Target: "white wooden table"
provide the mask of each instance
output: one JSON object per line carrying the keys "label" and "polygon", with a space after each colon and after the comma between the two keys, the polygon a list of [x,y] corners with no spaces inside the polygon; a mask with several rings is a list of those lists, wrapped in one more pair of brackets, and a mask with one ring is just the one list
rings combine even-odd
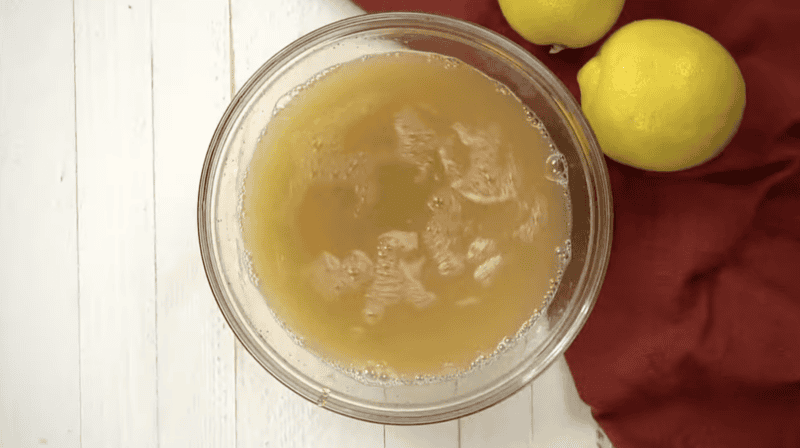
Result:
{"label": "white wooden table", "polygon": [[199,257],[195,211],[199,173],[211,134],[233,94],[260,65],[289,42],[321,25],[362,12],[345,0],[0,0],[0,319],[0,447],[195,447],[386,447],[482,448],[595,446],[596,427],[587,407],[579,401],[563,358],[524,390],[493,408],[462,420],[421,427],[397,427],[369,424],[342,417],[304,401],[269,376],[236,341],[213,300]]}

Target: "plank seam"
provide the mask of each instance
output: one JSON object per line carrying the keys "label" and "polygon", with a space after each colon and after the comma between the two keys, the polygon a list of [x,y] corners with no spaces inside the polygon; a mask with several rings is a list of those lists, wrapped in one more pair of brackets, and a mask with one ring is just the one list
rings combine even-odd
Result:
{"label": "plank seam", "polygon": [[461,448],[462,444],[461,438],[462,428],[462,420],[460,417],[457,421],[457,448]]}
{"label": "plank seam", "polygon": [[160,420],[159,375],[158,326],[158,296],[157,241],[157,235],[156,216],[157,212],[156,193],[156,150],[155,143],[154,70],[154,54],[153,37],[154,31],[153,12],[153,8],[151,3],[149,12],[150,26],[150,61],[151,91],[151,147],[152,155],[151,160],[153,176],[152,179],[153,184],[152,188],[153,200],[152,216],[153,230],[153,255],[154,263],[153,267],[154,283],[154,315],[155,359],[155,376],[156,418],[155,427],[156,447],[160,447]]}
{"label": "plank seam", "polygon": [[79,404],[78,417],[79,423],[78,434],[79,446],[82,446],[83,425],[82,416],[82,393],[81,330],[80,319],[81,313],[80,306],[81,302],[80,273],[80,231],[78,183],[78,136],[77,113],[77,60],[75,1],[72,1],[72,12],[73,52],[73,109],[75,158],[74,160],[75,178],[75,219],[76,241],[76,273],[77,277],[76,282],[76,297],[78,312],[78,379],[78,392]]}
{"label": "plank seam", "polygon": [[230,76],[230,96],[232,101],[236,91],[235,80],[235,69],[234,46],[232,24],[232,0],[228,0],[228,14],[229,36],[229,58],[230,62],[229,66]]}
{"label": "plank seam", "polygon": [[531,445],[534,441],[534,438],[536,433],[534,425],[535,420],[534,411],[534,395],[533,382],[535,379],[529,383],[530,393],[531,393],[530,408],[531,415],[530,432],[530,441]]}

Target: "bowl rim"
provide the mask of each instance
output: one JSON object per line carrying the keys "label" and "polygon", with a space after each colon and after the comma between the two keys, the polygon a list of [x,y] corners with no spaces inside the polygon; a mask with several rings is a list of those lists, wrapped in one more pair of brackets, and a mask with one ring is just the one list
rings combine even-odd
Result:
{"label": "bowl rim", "polygon": [[[473,414],[501,402],[527,385],[564,353],[583,327],[596,302],[606,271],[610,256],[613,227],[613,212],[610,182],[604,158],[594,134],[577,101],[559,79],[540,61],[522,47],[500,34],[476,24],[446,16],[415,12],[389,12],[366,14],[343,19],[317,29],[299,38],[268,59],[237,92],[224,112],[212,137],[203,164],[198,192],[197,225],[202,263],[214,298],[227,323],[247,351],[268,373],[282,384],[307,400],[339,414],[367,422],[400,425],[438,423]],[[248,332],[244,330],[227,300],[220,283],[223,279],[214,259],[212,215],[208,213],[208,204],[212,201],[213,181],[220,166],[219,159],[227,137],[236,128],[234,124],[244,116],[245,107],[256,94],[262,81],[283,67],[286,62],[316,45],[335,39],[364,32],[391,28],[401,28],[442,32],[502,48],[513,60],[533,69],[547,83],[543,86],[554,97],[563,114],[575,118],[572,127],[583,132],[585,137],[582,161],[589,195],[590,227],[586,258],[573,296],[584,296],[583,300],[570,300],[570,305],[577,302],[580,306],[572,306],[559,328],[566,330],[543,350],[547,356],[529,371],[521,372],[522,362],[510,371],[509,378],[502,385],[469,400],[452,403],[440,410],[423,410],[421,415],[413,415],[407,410],[399,412],[383,407],[384,414],[375,414],[376,406],[367,409],[361,405],[327,396],[320,402],[320,389],[305,383],[309,380],[292,375],[294,368],[281,360],[265,359]]]}

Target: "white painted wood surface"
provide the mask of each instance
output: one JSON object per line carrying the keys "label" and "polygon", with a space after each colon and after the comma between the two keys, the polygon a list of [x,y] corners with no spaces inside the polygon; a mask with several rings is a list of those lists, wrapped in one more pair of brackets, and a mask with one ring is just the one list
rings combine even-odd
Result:
{"label": "white painted wood surface", "polygon": [[76,0],[74,4],[75,42],[75,96],[76,102],[78,263],[80,300],[81,426],[81,443],[84,448],[119,446],[156,446],[158,429],[155,308],[155,246],[150,48],[150,8],[146,2],[132,0],[132,8],[117,2],[97,2],[93,0]]}
{"label": "white painted wood surface", "polygon": [[79,447],[81,433],[78,276],[77,266],[76,177],[73,29],[72,5],[64,1],[45,9],[31,2],[7,2],[3,0],[0,7],[0,248],[3,257],[0,263],[0,447],[29,447],[45,443],[68,448]]}
{"label": "white painted wood surface", "polygon": [[230,101],[229,6],[227,0],[172,0],[152,2],[152,76],[155,201],[158,362],[158,384],[159,446],[205,448],[234,446],[236,429],[234,336],[225,323],[208,287],[198,249],[196,221],[196,198],[201,168],[208,144],[218,121]]}
{"label": "white painted wood surface", "polygon": [[576,393],[563,357],[530,386],[497,406],[459,421],[419,427],[385,427],[344,418],[306,402],[271,378],[236,341],[217,308],[206,281],[196,239],[195,206],[200,169],[213,129],[234,93],[261,64],[294,39],[324,24],[362,12],[346,0],[177,0],[75,1],[0,0],[0,247],[5,255],[0,265],[0,447],[334,447],[439,448],[595,446],[596,425]]}

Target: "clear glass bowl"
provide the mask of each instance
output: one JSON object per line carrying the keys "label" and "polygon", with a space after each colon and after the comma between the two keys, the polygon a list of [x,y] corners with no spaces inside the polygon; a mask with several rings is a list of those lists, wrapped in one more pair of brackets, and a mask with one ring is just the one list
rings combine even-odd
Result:
{"label": "clear glass bowl", "polygon": [[[216,129],[203,166],[198,203],[198,227],[202,257],[211,289],[226,320],[242,344],[261,365],[279,381],[303,397],[336,413],[371,422],[391,424],[423,424],[450,420],[483,410],[515,393],[542,372],[558,356],[564,352],[584,324],[594,304],[606,271],[611,242],[612,206],[606,165],[595,138],[574,97],[543,64],[522,48],[490,30],[454,19],[419,13],[388,13],[361,16],[336,22],[304,36],[267,61],[235,96]],[[299,345],[270,312],[267,302],[251,277],[239,222],[243,181],[260,136],[271,119],[274,107],[292,90],[326,68],[370,54],[389,52],[400,49],[414,49],[458,58],[506,85],[542,120],[550,136],[567,160],[572,211],[571,259],[556,295],[523,338],[488,364],[458,378],[426,384],[385,385],[364,383],[333,367]]]}

